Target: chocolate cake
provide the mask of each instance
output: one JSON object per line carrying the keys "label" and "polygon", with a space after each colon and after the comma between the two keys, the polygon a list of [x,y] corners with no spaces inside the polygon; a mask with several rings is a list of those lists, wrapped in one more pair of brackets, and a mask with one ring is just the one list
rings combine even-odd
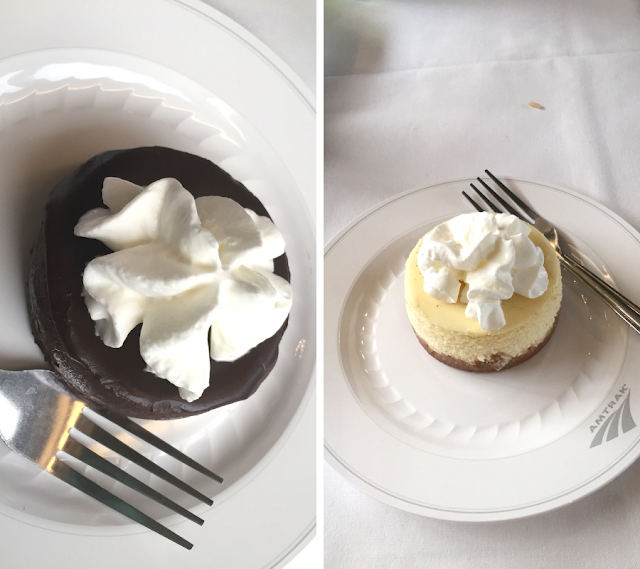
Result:
{"label": "chocolate cake", "polygon": [[[212,162],[197,156],[163,147],[146,147],[105,152],[92,158],[54,187],[47,204],[44,222],[33,250],[29,282],[29,311],[34,338],[62,383],[75,395],[93,407],[107,409],[131,417],[154,419],[172,419],[201,413],[248,397],[254,393],[276,363],[279,343],[287,325],[287,320],[276,334],[233,362],[211,362],[210,385],[199,399],[189,403],[179,396],[177,387],[147,371],[139,350],[140,324],[131,332],[121,348],[108,348],[95,333],[95,326],[82,296],[82,272],[92,258],[110,253],[110,249],[98,241],[74,236],[74,228],[81,216],[93,208],[102,207],[102,185],[106,177],[122,178],[143,187],[163,178],[175,178],[196,197],[217,195],[230,198],[261,216],[268,216],[266,209],[249,190]],[[289,281],[290,276],[286,254],[274,260],[274,273]]]}

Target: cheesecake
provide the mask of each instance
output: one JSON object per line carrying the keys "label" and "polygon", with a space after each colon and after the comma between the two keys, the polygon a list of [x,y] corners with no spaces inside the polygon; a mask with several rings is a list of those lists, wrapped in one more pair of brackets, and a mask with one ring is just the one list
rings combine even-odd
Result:
{"label": "cheesecake", "polygon": [[[562,286],[560,265],[552,245],[539,231],[514,217],[487,213],[483,214],[467,214],[468,218],[443,228],[437,228],[419,240],[406,261],[405,284],[405,302],[410,323],[421,346],[436,359],[454,368],[475,372],[488,372],[504,370],[524,362],[539,352],[549,340],[557,325],[562,297]],[[533,265],[517,260],[517,253],[523,247],[526,251],[523,256],[536,260]],[[528,297],[513,290],[513,283],[517,280]],[[439,234],[434,243],[433,233]]]}

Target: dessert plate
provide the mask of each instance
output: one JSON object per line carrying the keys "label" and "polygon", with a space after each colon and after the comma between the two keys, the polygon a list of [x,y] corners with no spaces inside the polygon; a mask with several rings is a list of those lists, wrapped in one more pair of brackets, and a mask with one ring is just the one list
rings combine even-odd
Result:
{"label": "dessert plate", "polygon": [[[557,329],[547,346],[537,356],[515,368],[492,374],[474,374],[450,368],[430,357],[416,339],[405,312],[403,282],[405,260],[419,238],[442,221],[472,210],[461,194],[471,180],[462,180],[410,191],[393,198],[364,214],[332,240],[325,252],[325,455],[330,464],[365,493],[398,508],[430,517],[466,521],[489,521],[519,518],[563,506],[600,488],[630,465],[640,455],[640,381],[637,371],[640,360],[640,339],[599,300],[567,274],[563,274],[563,301]],[[640,235],[623,220],[591,200],[569,190],[526,181],[510,180],[507,184],[565,234],[590,267],[638,303],[640,268],[627,262],[640,254]]]}
{"label": "dessert plate", "polygon": [[[71,568],[85,567],[88,553],[96,567],[170,566],[279,567],[289,562],[313,535],[315,524],[315,432],[314,385],[315,349],[315,242],[313,216],[315,204],[315,116],[311,97],[299,80],[276,57],[239,26],[199,2],[138,1],[134,10],[127,1],[87,3],[69,0],[53,6],[27,0],[4,15],[0,28],[6,40],[0,48],[0,258],[3,268],[0,283],[0,367],[12,370],[45,365],[31,337],[24,293],[30,252],[43,216],[44,204],[53,185],[90,157],[105,150],[150,145],[169,146],[211,159],[248,187],[265,205],[284,235],[292,272],[295,304],[275,368],[252,398],[199,416],[177,421],[145,422],[145,426],[225,477],[223,486],[210,484],[196,473],[172,464],[163,454],[145,449],[148,456],[214,499],[214,508],[203,507],[136,470],[135,475],[206,519],[203,527],[194,527],[112,484],[106,487],[194,543],[194,549],[188,553],[84,497],[0,446],[0,530],[3,535],[3,566],[38,566],[46,562]],[[174,34],[156,34],[157,29],[174,29]]]}

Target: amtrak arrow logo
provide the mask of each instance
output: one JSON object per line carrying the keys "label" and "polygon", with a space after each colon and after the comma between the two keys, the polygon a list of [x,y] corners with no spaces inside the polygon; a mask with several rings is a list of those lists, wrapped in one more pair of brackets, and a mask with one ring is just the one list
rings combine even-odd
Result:
{"label": "amtrak arrow logo", "polygon": [[[626,433],[637,426],[631,415],[630,406],[630,389],[624,384],[619,391],[595,420],[595,424],[591,425],[591,432],[597,431],[592,441],[590,448],[600,445],[606,437],[607,442],[617,437],[620,433]],[[619,405],[620,400],[624,401]]]}

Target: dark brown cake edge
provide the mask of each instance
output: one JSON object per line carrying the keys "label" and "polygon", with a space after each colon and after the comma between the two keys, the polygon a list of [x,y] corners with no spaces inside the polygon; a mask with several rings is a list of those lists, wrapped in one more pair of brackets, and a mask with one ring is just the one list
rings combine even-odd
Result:
{"label": "dark brown cake edge", "polygon": [[[47,279],[46,270],[41,271],[30,271],[27,288],[28,292],[27,298],[31,330],[35,342],[41,350],[45,360],[56,374],[57,383],[72,395],[88,404],[96,403],[89,400],[79,391],[73,388],[73,382],[64,381],[63,378],[73,375],[77,379],[83,377],[86,373],[82,364],[69,357],[62,341],[55,327],[52,315],[47,304],[38,301],[47,292]],[[46,249],[44,243],[44,224],[40,230],[38,237],[31,252],[32,258],[32,263],[40,263],[46,267]],[[101,404],[95,407],[102,408]]]}
{"label": "dark brown cake edge", "polygon": [[498,354],[493,354],[488,360],[475,360],[473,363],[457,358],[440,353],[434,350],[419,336],[413,328],[414,333],[422,346],[430,355],[442,363],[451,367],[465,371],[480,373],[487,373],[505,370],[516,366],[526,361],[534,356],[543,349],[551,337],[557,326],[559,315],[559,311],[551,328],[543,340],[538,344],[531,347],[521,354],[515,357],[507,359],[504,355]]}

